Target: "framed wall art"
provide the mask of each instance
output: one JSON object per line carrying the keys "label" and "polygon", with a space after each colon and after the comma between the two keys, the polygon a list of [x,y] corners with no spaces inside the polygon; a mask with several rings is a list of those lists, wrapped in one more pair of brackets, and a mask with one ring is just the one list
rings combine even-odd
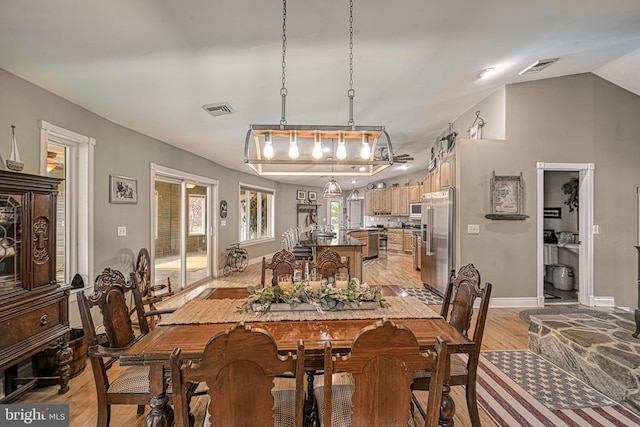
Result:
{"label": "framed wall art", "polygon": [[518,176],[497,176],[493,170],[490,185],[490,199],[491,213],[485,216],[490,219],[522,220],[529,217],[523,213],[523,202],[524,198],[522,173]]}
{"label": "framed wall art", "polygon": [[117,204],[136,204],[138,200],[137,181],[135,178],[117,175],[110,175],[110,183],[109,202]]}
{"label": "framed wall art", "polygon": [[296,195],[296,199],[299,200],[303,201],[306,200],[306,192],[302,190],[297,190]]}
{"label": "framed wall art", "polygon": [[543,212],[545,213],[543,214],[545,219],[561,219],[562,217],[562,208],[558,207],[545,207]]}
{"label": "framed wall art", "polygon": [[308,200],[311,201],[316,201],[317,199],[317,192],[315,191],[309,191],[308,194]]}

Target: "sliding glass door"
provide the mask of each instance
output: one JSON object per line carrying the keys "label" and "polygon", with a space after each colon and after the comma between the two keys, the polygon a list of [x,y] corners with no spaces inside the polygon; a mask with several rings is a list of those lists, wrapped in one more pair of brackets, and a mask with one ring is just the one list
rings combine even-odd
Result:
{"label": "sliding glass door", "polygon": [[214,184],[194,181],[191,175],[180,176],[179,172],[173,171],[164,173],[156,171],[154,181],[154,208],[153,217],[155,284],[171,282],[173,290],[180,290],[212,276],[215,267],[212,263],[213,241],[212,215],[211,210]]}

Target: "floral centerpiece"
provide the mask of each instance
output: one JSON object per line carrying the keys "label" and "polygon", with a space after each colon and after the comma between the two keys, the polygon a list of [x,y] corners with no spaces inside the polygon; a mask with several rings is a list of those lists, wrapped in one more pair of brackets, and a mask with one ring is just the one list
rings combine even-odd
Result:
{"label": "floral centerpiece", "polygon": [[372,287],[365,283],[361,284],[357,278],[350,280],[346,288],[339,288],[324,282],[317,288],[313,289],[307,281],[295,283],[290,287],[284,289],[279,286],[251,286],[247,288],[250,295],[237,310],[241,312],[253,311],[262,313],[270,310],[273,304],[288,304],[292,310],[304,304],[310,305],[319,312],[359,308],[364,303],[370,303],[382,307],[388,307],[388,303],[384,300],[380,287]]}

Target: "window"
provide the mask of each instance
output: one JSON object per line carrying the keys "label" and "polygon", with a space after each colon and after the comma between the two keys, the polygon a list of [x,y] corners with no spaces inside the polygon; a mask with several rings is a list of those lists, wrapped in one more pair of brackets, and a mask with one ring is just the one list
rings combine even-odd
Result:
{"label": "window", "polygon": [[274,216],[273,211],[275,190],[247,185],[241,183],[239,196],[240,212],[240,231],[239,229],[240,242],[256,242],[274,239]]}
{"label": "window", "polygon": [[91,287],[93,279],[93,233],[91,225],[93,221],[93,162],[95,139],[58,127],[42,120],[40,124],[41,174],[65,179],[60,185],[57,201],[56,278],[59,283],[69,284],[75,273],[79,273],[83,278],[86,287]]}

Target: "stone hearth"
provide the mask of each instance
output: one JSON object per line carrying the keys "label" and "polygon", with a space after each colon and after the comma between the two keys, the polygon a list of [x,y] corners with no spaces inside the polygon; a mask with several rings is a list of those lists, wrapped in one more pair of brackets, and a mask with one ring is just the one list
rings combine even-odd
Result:
{"label": "stone hearth", "polygon": [[632,319],[632,313],[609,313],[600,311],[583,309],[574,311],[570,310],[558,310],[553,314],[531,313],[529,322],[528,343],[530,350],[538,353],[563,369],[573,374],[604,394],[640,414],[640,340],[634,339],[631,335],[635,330],[635,324]]}

